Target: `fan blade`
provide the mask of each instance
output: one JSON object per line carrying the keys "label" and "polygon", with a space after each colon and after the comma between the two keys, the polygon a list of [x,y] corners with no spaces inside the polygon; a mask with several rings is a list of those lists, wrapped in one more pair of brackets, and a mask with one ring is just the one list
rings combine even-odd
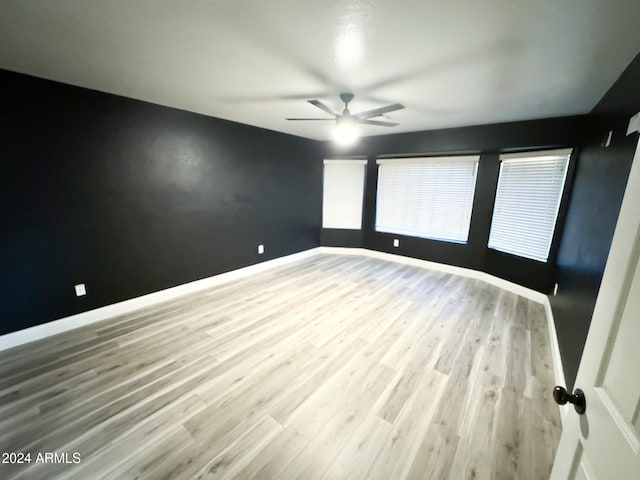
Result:
{"label": "fan blade", "polygon": [[387,113],[406,108],[401,104],[388,105],[388,106],[375,109],[355,114],[354,116],[359,119],[366,119],[376,117]]}
{"label": "fan blade", "polygon": [[335,121],[335,119],[333,118],[285,118],[285,120],[296,121]]}
{"label": "fan blade", "polygon": [[309,103],[317,107],[330,114],[335,116],[339,116],[339,113],[334,112],[331,108],[326,105],[318,100],[308,100],[308,104]]}
{"label": "fan blade", "polygon": [[357,120],[357,123],[362,124],[370,125],[385,126],[390,127],[399,125],[398,124],[398,123],[370,120]]}

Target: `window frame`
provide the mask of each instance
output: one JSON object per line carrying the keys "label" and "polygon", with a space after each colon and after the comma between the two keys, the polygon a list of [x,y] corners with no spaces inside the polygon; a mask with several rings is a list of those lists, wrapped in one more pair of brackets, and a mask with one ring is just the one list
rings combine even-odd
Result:
{"label": "window frame", "polygon": [[[322,190],[323,194],[322,201],[322,229],[329,229],[352,230],[357,231],[362,230],[364,209],[364,200],[367,171],[366,173],[367,160],[355,158],[343,158],[339,159],[323,159],[323,183]],[[361,166],[362,170],[362,181],[360,186],[361,192],[359,204],[359,222],[357,227],[353,224],[350,226],[339,226],[335,220],[327,222],[327,217],[333,214],[329,212],[334,212],[341,209],[339,206],[334,208],[327,212],[326,208],[327,184],[327,173],[326,169],[327,165]]]}
{"label": "window frame", "polygon": [[[375,232],[392,234],[424,239],[441,242],[466,245],[468,244],[474,208],[480,159],[480,154],[474,155],[455,155],[433,156],[407,157],[386,157],[377,160],[376,206],[375,211],[374,228]],[[410,231],[410,228],[404,229],[400,228],[396,230],[386,228],[380,229],[379,219],[381,199],[380,195],[381,175],[382,173],[381,168],[385,165],[412,165],[446,163],[446,169],[457,162],[473,163],[473,179],[471,192],[466,194],[468,198],[467,204],[468,210],[465,214],[465,218],[466,226],[464,238],[442,237],[426,231],[419,233]],[[441,201],[441,196],[435,200]]]}
{"label": "window frame", "polygon": [[[536,150],[523,152],[503,154],[500,155],[500,168],[496,185],[496,191],[494,199],[487,241],[487,248],[500,253],[514,256],[526,260],[548,265],[555,255],[557,239],[561,221],[564,215],[565,205],[565,199],[570,189],[570,184],[572,175],[574,148],[563,148],[558,149]],[[547,240],[548,246],[545,259],[532,253],[527,254],[520,251],[519,253],[516,248],[510,249],[493,245],[491,240],[500,189],[500,182],[502,175],[505,162],[514,163],[520,160],[527,160],[542,159],[550,160],[554,157],[562,157],[565,162],[561,184],[555,204],[554,222]]]}

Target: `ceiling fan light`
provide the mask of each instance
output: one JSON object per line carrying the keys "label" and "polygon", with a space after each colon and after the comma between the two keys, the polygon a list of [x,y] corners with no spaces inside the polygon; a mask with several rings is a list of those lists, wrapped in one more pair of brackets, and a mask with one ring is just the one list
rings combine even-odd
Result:
{"label": "ceiling fan light", "polygon": [[341,119],[344,121],[337,121],[336,126],[333,133],[333,138],[336,143],[341,146],[348,146],[352,145],[356,143],[359,137],[359,132],[355,122],[350,119]]}

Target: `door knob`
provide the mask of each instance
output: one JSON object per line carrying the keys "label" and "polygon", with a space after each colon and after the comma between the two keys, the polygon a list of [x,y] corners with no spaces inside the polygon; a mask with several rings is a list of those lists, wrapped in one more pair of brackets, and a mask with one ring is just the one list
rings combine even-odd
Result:
{"label": "door knob", "polygon": [[553,397],[556,403],[560,405],[565,405],[567,402],[573,404],[575,409],[577,413],[581,415],[585,413],[586,409],[586,399],[584,393],[581,389],[575,389],[573,394],[569,394],[565,388],[560,386],[556,386],[553,391]]}

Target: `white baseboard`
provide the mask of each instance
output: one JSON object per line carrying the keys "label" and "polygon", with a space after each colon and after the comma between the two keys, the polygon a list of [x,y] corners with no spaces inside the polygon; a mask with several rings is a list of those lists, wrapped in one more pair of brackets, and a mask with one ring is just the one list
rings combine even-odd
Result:
{"label": "white baseboard", "polygon": [[0,336],[0,351],[18,346],[83,326],[111,318],[149,306],[206,289],[279,266],[293,262],[318,253],[320,248],[312,249],[259,263],[199,280],[180,285],[88,311]]}
{"label": "white baseboard", "polygon": [[480,271],[467,268],[438,263],[389,253],[376,251],[360,248],[330,247],[319,247],[317,252],[324,253],[359,255],[381,259],[428,269],[481,280],[493,285],[529,299],[538,303],[544,304],[547,298],[546,295],[536,291]]}
{"label": "white baseboard", "polygon": [[[544,305],[546,313],[551,347],[555,381],[557,385],[566,385],[561,362],[554,320],[548,297],[541,293],[480,271],[407,257],[388,253],[358,248],[328,247],[318,247],[309,250],[267,261],[185,284],[88,311],[0,336],[0,351],[28,343],[76,328],[111,318],[149,306],[206,289],[314,255],[319,253],[361,255],[458,275],[481,280]],[[563,424],[565,417],[562,412]]]}

